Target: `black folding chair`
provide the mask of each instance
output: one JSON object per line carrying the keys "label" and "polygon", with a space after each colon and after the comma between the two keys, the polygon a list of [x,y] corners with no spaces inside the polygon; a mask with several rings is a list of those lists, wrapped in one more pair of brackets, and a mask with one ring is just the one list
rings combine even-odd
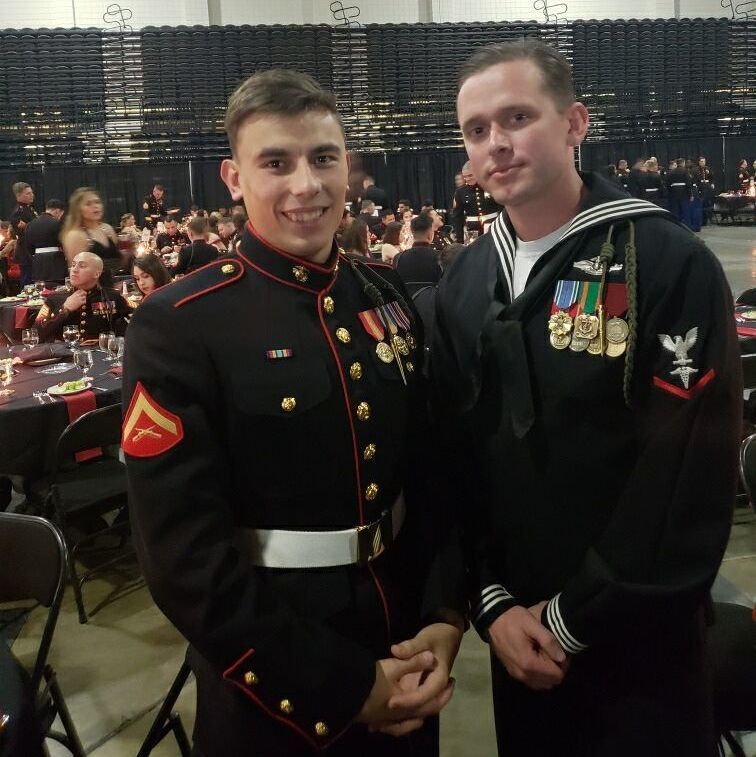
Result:
{"label": "black folding chair", "polygon": [[[32,600],[49,609],[36,658],[30,675],[30,688],[36,695],[36,711],[46,738],[51,738],[65,746],[76,757],[84,757],[84,751],[53,669],[47,660],[60,609],[65,585],[66,545],[58,528],[48,520],[35,516],[6,513],[0,513],[0,603],[21,603]],[[60,718],[64,732],[51,731],[56,716]]]}
{"label": "black folding chair", "polygon": [[173,682],[165,699],[160,707],[151,727],[136,757],[148,757],[163,739],[172,732],[176,739],[182,757],[191,757],[191,746],[179,714],[172,710],[191,672],[190,666],[185,658]]}
{"label": "black folding chair", "polygon": [[[44,512],[63,530],[68,546],[68,568],[77,606],[80,623],[86,623],[88,618],[83,602],[82,586],[95,575],[123,561],[135,559],[133,549],[123,550],[129,530],[125,465],[118,458],[121,430],[121,405],[117,404],[85,413],[65,429],[58,440],[54,468],[49,480]],[[117,555],[98,564],[79,575],[76,560],[83,548],[110,534],[118,534],[120,539],[116,549]],[[114,511],[116,515],[112,525],[82,535],[75,533],[76,525]],[[77,462],[75,454],[92,449],[101,450],[101,454],[93,459]]]}
{"label": "black folding chair", "polygon": [[742,441],[740,451],[740,473],[745,493],[752,508],[756,513],[756,503],[754,499],[756,495],[756,434],[752,434]]}

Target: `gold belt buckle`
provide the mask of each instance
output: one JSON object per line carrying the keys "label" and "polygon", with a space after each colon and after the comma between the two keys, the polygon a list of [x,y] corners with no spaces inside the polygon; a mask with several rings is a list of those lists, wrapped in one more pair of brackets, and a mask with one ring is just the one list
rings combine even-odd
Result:
{"label": "gold belt buckle", "polygon": [[385,551],[388,537],[389,543],[393,536],[391,525],[391,511],[387,510],[382,513],[380,518],[372,523],[357,527],[357,559],[356,564],[363,567],[379,556]]}

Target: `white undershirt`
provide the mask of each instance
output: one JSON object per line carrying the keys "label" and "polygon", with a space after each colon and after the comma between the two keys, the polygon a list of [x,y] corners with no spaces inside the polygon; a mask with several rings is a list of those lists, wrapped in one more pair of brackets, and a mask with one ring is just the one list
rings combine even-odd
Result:
{"label": "white undershirt", "polygon": [[538,260],[555,245],[561,236],[572,222],[571,218],[567,223],[542,238],[531,241],[524,241],[516,236],[516,244],[514,264],[514,279],[513,283],[514,289],[513,298],[518,296],[525,290],[528,278],[532,269]]}

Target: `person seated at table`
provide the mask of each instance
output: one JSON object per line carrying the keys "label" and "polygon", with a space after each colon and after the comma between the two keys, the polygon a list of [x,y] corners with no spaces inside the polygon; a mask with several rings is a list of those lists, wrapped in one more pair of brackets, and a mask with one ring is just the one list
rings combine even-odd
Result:
{"label": "person seated at table", "polygon": [[191,272],[209,263],[218,258],[219,252],[217,248],[208,243],[209,230],[206,218],[198,215],[189,222],[186,230],[191,243],[180,250],[178,262],[173,271],[174,275],[183,275]]}
{"label": "person seated at table", "polygon": [[190,240],[187,235],[179,229],[176,219],[168,219],[165,223],[165,231],[157,235],[156,242],[156,248],[161,254],[175,252],[182,247],[188,244]]}
{"label": "person seated at table", "polygon": [[738,166],[737,181],[738,189],[743,192],[747,191],[750,184],[751,174],[749,170],[747,159],[741,159]]}
{"label": "person seated at table", "polygon": [[393,260],[400,252],[400,234],[403,227],[403,223],[399,221],[390,221],[387,225],[382,238],[381,255],[382,262],[389,264],[393,264]]}
{"label": "person seated at table", "polygon": [[62,338],[64,326],[78,326],[81,341],[97,340],[100,333],[106,331],[113,331],[117,334],[124,334],[126,326],[125,318],[130,312],[130,308],[122,296],[114,289],[104,286],[100,282],[103,271],[103,262],[96,254],[83,250],[74,257],[70,270],[70,282],[74,290],[72,294],[67,291],[55,292],[46,299],[35,320],[35,325],[39,332],[40,340],[44,342]]}
{"label": "person seated at table", "polygon": [[119,234],[124,236],[131,241],[137,244],[142,240],[142,232],[136,225],[135,216],[130,213],[122,214],[120,225]]}
{"label": "person seated at table", "polygon": [[103,202],[96,189],[89,187],[82,187],[75,190],[69,199],[68,209],[60,236],[67,263],[70,267],[76,256],[83,251],[88,251],[99,257],[105,267],[112,271],[120,269],[122,264],[116,234],[113,227],[103,221],[104,211]]}
{"label": "person seated at table", "polygon": [[0,293],[4,296],[9,295],[10,271],[14,256],[16,241],[11,224],[7,221],[0,221],[0,275],[2,279],[0,286]]}
{"label": "person seated at table", "polygon": [[344,252],[351,253],[365,257],[370,257],[369,246],[369,237],[370,233],[367,224],[361,219],[357,218],[353,222],[346,230],[342,237],[342,245]]}
{"label": "person seated at table", "polygon": [[434,236],[433,219],[428,213],[422,213],[411,220],[411,229],[413,236],[413,244],[394,259],[393,264],[400,277],[404,282],[408,292],[411,296],[425,285],[438,283],[442,272],[438,262],[438,255],[432,244]]}
{"label": "person seated at table", "polygon": [[157,289],[171,282],[171,275],[159,257],[152,255],[146,255],[140,257],[135,260],[133,268],[133,274],[135,282],[142,296],[138,299],[126,298],[128,305],[135,309],[141,300],[145,298]]}
{"label": "person seated at table", "polygon": [[217,225],[217,231],[219,240],[216,244],[223,255],[234,251],[233,245],[235,234],[235,228],[233,218],[226,216],[219,218]]}
{"label": "person seated at table", "polygon": [[237,210],[232,213],[232,220],[234,225],[235,231],[232,242],[232,252],[235,252],[237,243],[241,240],[248,220],[246,212],[243,210]]}

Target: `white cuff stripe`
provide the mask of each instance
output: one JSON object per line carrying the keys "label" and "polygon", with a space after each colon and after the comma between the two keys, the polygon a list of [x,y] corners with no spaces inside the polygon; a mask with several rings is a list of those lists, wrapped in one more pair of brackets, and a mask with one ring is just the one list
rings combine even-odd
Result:
{"label": "white cuff stripe", "polygon": [[506,591],[500,590],[492,593],[483,599],[475,606],[474,610],[474,614],[478,614],[481,607],[488,604],[493,600],[505,599],[509,599],[512,597]]}
{"label": "white cuff stripe", "polygon": [[564,649],[572,654],[576,654],[587,649],[587,646],[579,642],[569,633],[563,620],[559,608],[559,598],[562,594],[558,594],[547,604],[547,619],[552,630]]}
{"label": "white cuff stripe", "polygon": [[486,603],[482,607],[479,612],[475,616],[475,622],[477,623],[481,618],[485,614],[496,606],[507,601],[513,597],[506,595],[504,596],[497,596]]}
{"label": "white cuff stripe", "polygon": [[487,597],[486,596],[494,591],[502,591],[508,593],[502,585],[494,584],[495,585],[490,585],[482,590],[480,593],[481,600]]}

